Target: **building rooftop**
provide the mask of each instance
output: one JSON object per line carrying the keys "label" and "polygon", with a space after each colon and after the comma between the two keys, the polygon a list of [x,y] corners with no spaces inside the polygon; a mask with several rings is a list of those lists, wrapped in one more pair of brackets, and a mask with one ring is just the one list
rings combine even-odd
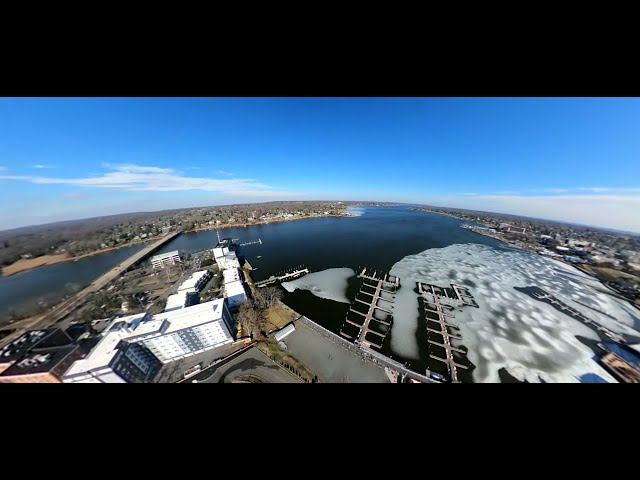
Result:
{"label": "building rooftop", "polygon": [[155,315],[153,319],[160,320],[167,320],[170,324],[164,334],[169,334],[176,331],[197,326],[201,324],[221,319],[223,310],[224,299],[216,299],[211,301],[188,307],[178,310],[169,312],[165,312]]}
{"label": "building rooftop", "polygon": [[82,348],[78,345],[67,345],[63,346],[34,350],[28,353],[19,359],[12,365],[1,373],[0,377],[36,374],[49,372],[57,366],[70,355],[75,353],[79,355],[84,352],[77,351]]}
{"label": "building rooftop", "polygon": [[233,297],[237,295],[246,295],[244,288],[241,281],[237,280],[238,281],[233,281],[225,284],[224,289],[225,287],[226,297]]}
{"label": "building rooftop", "polygon": [[187,296],[189,292],[183,290],[175,294],[168,296],[166,304],[164,311],[167,312],[183,308],[187,300]]}
{"label": "building rooftop", "polygon": [[223,270],[224,283],[226,284],[232,282],[241,280],[240,279],[239,268],[233,267],[231,268],[227,268]]}
{"label": "building rooftop", "polygon": [[233,246],[234,245],[231,238],[224,238],[218,242],[215,248],[228,248]]}
{"label": "building rooftop", "polygon": [[184,282],[180,285],[178,289],[179,291],[186,290],[194,290],[197,284],[202,278],[208,274],[208,270],[199,271],[194,273]]}
{"label": "building rooftop", "polygon": [[0,351],[0,363],[7,363],[16,360],[29,351],[34,348],[45,348],[69,345],[72,341],[71,337],[59,328],[50,328],[44,329],[27,331],[22,335],[6,345]]}

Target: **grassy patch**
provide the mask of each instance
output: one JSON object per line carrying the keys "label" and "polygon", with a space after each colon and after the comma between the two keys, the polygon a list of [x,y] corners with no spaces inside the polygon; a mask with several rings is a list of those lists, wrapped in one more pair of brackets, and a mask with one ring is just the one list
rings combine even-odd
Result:
{"label": "grassy patch", "polygon": [[266,320],[264,330],[268,332],[281,328],[298,317],[297,316],[294,311],[279,302],[279,303],[270,308],[265,309],[265,318]]}

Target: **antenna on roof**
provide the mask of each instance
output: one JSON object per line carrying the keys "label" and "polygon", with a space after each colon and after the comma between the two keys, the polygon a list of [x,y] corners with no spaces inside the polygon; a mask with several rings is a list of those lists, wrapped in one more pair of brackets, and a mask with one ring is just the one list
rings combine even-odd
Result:
{"label": "antenna on roof", "polygon": [[218,242],[219,243],[221,242],[220,233],[219,235],[219,231],[217,228],[216,230]]}

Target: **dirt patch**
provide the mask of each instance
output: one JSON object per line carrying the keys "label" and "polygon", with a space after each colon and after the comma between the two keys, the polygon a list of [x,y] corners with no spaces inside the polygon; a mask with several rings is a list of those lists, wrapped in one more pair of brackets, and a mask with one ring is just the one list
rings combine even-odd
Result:
{"label": "dirt patch", "polygon": [[265,331],[268,332],[279,329],[294,320],[299,316],[292,310],[281,303],[279,303],[274,306],[270,307],[265,310],[265,317],[266,321],[265,326]]}
{"label": "dirt patch", "polygon": [[7,276],[17,273],[21,271],[27,270],[41,266],[57,263],[71,259],[67,254],[60,254],[58,255],[46,255],[30,259],[22,259],[17,261],[10,265],[3,268],[2,273]]}

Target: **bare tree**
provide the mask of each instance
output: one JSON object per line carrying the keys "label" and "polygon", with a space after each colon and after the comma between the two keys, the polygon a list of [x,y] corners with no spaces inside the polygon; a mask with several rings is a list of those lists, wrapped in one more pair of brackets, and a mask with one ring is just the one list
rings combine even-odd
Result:
{"label": "bare tree", "polygon": [[238,308],[237,319],[242,329],[243,333],[251,335],[257,331],[258,332],[263,328],[265,321],[263,311],[255,306],[251,301],[248,300],[241,303]]}
{"label": "bare tree", "polygon": [[275,305],[282,297],[282,291],[278,287],[274,286],[267,286],[260,289],[260,293],[264,303],[266,306],[271,307]]}

